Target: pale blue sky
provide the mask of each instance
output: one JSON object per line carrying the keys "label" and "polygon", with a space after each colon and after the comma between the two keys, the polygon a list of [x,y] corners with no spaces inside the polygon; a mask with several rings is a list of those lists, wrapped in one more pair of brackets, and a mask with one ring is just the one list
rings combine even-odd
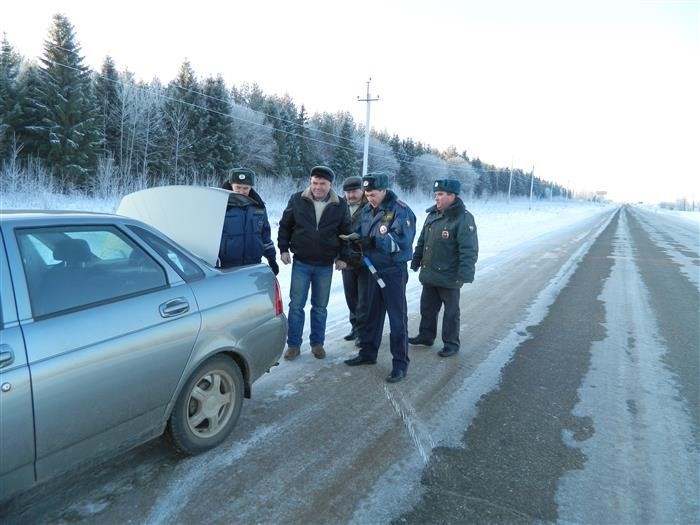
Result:
{"label": "pale blue sky", "polygon": [[128,1],[112,3],[66,0],[34,0],[30,2],[1,2],[0,30],[24,57],[40,56],[53,13],[63,12],[73,23],[87,64],[97,70],[108,53],[121,71],[127,68],[146,81],[157,75],[164,84],[173,78],[182,61],[188,59],[200,78],[221,73],[228,85],[256,82],[268,93],[288,94],[311,111],[350,111],[359,122],[364,122],[365,81],[372,76],[371,92],[381,100],[372,105],[371,126],[443,148],[452,145],[495,165],[534,169],[538,176],[583,190],[607,190],[613,197],[632,201],[685,198],[700,200],[698,157],[700,141],[700,0],[550,0],[378,1],[264,0],[240,2]]}

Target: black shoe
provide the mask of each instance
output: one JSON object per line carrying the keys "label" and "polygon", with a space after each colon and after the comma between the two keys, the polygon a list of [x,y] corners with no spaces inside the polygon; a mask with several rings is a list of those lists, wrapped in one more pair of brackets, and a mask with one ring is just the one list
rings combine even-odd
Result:
{"label": "black shoe", "polygon": [[459,351],[459,349],[450,349],[444,348],[437,353],[441,357],[448,357],[457,354]]}
{"label": "black shoe", "polygon": [[350,341],[356,338],[354,331],[351,331],[351,332],[344,336],[343,339],[347,341]]}
{"label": "black shoe", "polygon": [[402,380],[406,377],[406,371],[402,370],[393,370],[390,375],[386,376],[386,381],[390,383],[396,383]]}
{"label": "black shoe", "polygon": [[424,346],[428,347],[433,346],[433,341],[428,341],[419,337],[420,336],[417,336],[413,337],[409,337],[408,339],[408,343],[415,346]]}
{"label": "black shoe", "polygon": [[368,365],[372,365],[376,364],[376,360],[374,360],[357,355],[357,356],[351,359],[345,360],[344,363],[349,366]]}

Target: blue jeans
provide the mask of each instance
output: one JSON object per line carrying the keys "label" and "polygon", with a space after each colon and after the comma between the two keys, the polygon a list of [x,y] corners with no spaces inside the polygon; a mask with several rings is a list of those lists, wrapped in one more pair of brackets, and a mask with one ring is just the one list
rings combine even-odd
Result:
{"label": "blue jeans", "polygon": [[325,331],[327,315],[327,307],[329,300],[332,279],[333,265],[319,266],[306,264],[293,259],[290,289],[290,299],[288,317],[288,331],[287,344],[291,347],[301,347],[305,318],[304,308],[308,297],[309,288],[311,288],[310,335],[310,346],[323,345],[325,340]]}

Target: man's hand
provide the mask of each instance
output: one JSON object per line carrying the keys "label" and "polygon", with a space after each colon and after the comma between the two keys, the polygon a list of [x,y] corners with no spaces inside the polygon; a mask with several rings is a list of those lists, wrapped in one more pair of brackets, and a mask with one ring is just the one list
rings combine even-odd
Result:
{"label": "man's hand", "polygon": [[335,269],[338,270],[343,270],[347,269],[347,263],[344,261],[338,259],[338,260],[335,261]]}
{"label": "man's hand", "polygon": [[363,251],[366,250],[373,248],[375,245],[375,238],[373,237],[363,237],[359,239],[359,242]]}
{"label": "man's hand", "polygon": [[360,239],[360,235],[356,232],[352,232],[354,233],[346,234],[341,234],[340,233],[339,238],[344,241],[354,241]]}
{"label": "man's hand", "polygon": [[291,260],[290,254],[287,252],[283,252],[280,254],[280,258],[282,262],[286,265],[290,264]]}
{"label": "man's hand", "polygon": [[275,276],[278,275],[279,271],[279,266],[276,261],[274,257],[270,257],[272,258],[268,258],[268,263]]}
{"label": "man's hand", "polygon": [[420,266],[420,262],[414,260],[411,262],[410,269],[415,272],[416,272],[419,270]]}

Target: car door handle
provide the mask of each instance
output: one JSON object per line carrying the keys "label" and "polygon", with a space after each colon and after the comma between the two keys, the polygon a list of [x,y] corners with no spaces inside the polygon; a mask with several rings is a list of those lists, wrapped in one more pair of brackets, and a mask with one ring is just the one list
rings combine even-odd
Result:
{"label": "car door handle", "polygon": [[0,354],[0,368],[7,366],[13,363],[14,359],[14,353],[11,351],[1,351]]}
{"label": "car door handle", "polygon": [[170,300],[164,303],[159,306],[160,315],[165,318],[177,316],[184,313],[188,312],[190,307],[188,301],[184,298],[180,297],[175,299]]}

